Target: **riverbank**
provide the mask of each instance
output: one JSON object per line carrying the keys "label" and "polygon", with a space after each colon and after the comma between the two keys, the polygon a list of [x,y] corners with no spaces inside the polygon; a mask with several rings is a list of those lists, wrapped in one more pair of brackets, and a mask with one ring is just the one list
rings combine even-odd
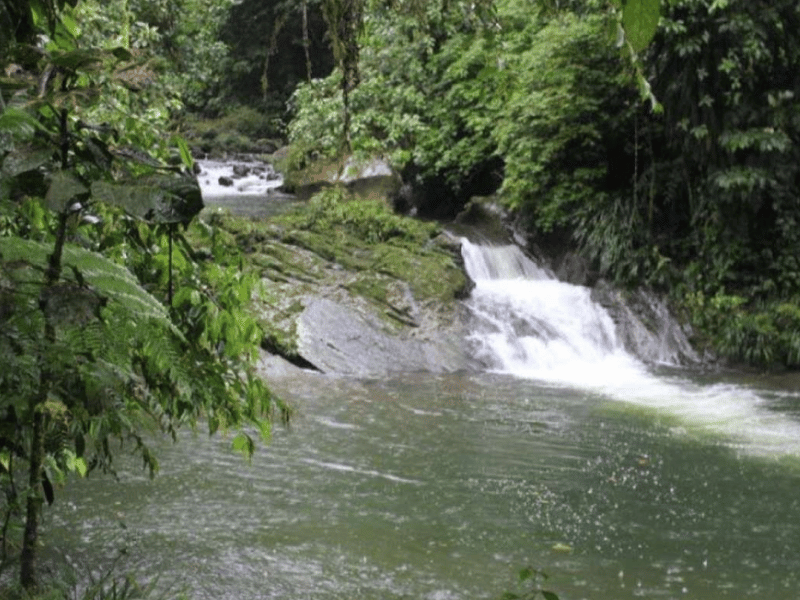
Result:
{"label": "riverbank", "polygon": [[221,210],[207,209],[200,224],[189,232],[193,245],[210,257],[226,257],[230,261],[240,261],[244,269],[258,272],[264,290],[251,304],[263,331],[262,349],[299,367],[346,374],[375,375],[404,371],[452,371],[464,368],[469,360],[463,353],[463,308],[458,301],[466,295],[470,285],[461,265],[460,244],[438,225],[394,214],[385,201],[357,199],[339,186],[328,189],[285,214],[265,220],[232,215]]}

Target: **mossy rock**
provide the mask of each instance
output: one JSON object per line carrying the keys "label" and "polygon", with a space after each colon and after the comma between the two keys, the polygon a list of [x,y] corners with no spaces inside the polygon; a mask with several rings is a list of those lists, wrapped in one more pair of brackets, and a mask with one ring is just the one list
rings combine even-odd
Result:
{"label": "mossy rock", "polygon": [[[366,329],[359,334],[379,340],[387,347],[401,347],[409,340],[450,366],[456,362],[453,354],[435,346],[433,339],[450,344],[449,327],[456,322],[457,300],[469,282],[459,264],[459,246],[443,235],[437,225],[394,214],[384,202],[358,199],[344,190],[331,190],[291,213],[265,221],[215,214],[202,242],[211,256],[223,255],[208,240],[224,245],[230,255],[237,256],[242,268],[258,270],[266,289],[265,297],[254,300],[252,309],[263,329],[263,348],[301,366],[308,366],[299,344],[298,324],[311,305],[321,308],[318,300],[324,299],[340,307],[352,322]],[[305,323],[319,325],[318,321],[308,317]],[[306,330],[306,341],[317,338]],[[401,341],[388,343],[386,335]],[[351,347],[340,340],[343,349]]]}

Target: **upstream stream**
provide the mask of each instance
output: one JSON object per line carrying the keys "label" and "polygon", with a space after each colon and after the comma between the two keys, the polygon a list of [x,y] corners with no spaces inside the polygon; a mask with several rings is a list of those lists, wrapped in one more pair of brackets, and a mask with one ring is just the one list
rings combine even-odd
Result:
{"label": "upstream stream", "polygon": [[160,443],[161,474],[151,482],[133,460],[119,463],[119,483],[100,476],[69,484],[46,515],[47,563],[55,566],[67,556],[77,566],[109,564],[119,547],[128,549],[119,566],[199,600],[313,599],[318,600],[467,600],[497,597],[516,588],[516,571],[528,565],[548,572],[547,586],[564,600],[658,598],[795,600],[800,592],[800,395],[798,378],[711,374],[668,366],[646,366],[623,350],[607,312],[590,300],[588,290],[554,280],[512,247],[490,248],[463,241],[466,266],[477,286],[466,303],[474,318],[466,344],[486,368],[482,372],[441,375],[415,373],[384,380],[354,379],[305,373],[274,381],[271,385],[297,409],[290,429],[275,428],[272,443],[257,451],[251,465],[229,450],[229,440],[185,433],[178,444]]}

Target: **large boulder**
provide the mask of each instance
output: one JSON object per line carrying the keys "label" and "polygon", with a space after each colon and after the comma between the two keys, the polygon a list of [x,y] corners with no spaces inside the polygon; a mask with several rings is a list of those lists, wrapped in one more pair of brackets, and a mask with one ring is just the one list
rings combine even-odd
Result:
{"label": "large boulder", "polygon": [[635,355],[646,362],[657,364],[698,364],[701,359],[690,344],[685,328],[673,317],[663,299],[646,290],[622,291],[601,280],[592,290],[592,299],[603,306],[609,313],[616,325],[617,334],[627,351]]}
{"label": "large boulder", "polygon": [[392,198],[397,194],[402,184],[400,176],[384,158],[374,158],[362,161],[349,157],[344,160],[314,162],[304,169],[286,174],[281,191],[294,194],[301,199],[306,199],[326,187],[342,183],[352,192],[361,198]]}
{"label": "large boulder", "polygon": [[359,311],[350,306],[324,298],[315,298],[310,300],[297,322],[297,349],[300,356],[320,371],[366,377],[382,376],[393,373],[418,371],[439,372],[450,372],[466,368],[468,361],[463,349],[462,333],[455,328],[434,331],[410,330],[400,333],[388,329],[383,321],[370,312]]}

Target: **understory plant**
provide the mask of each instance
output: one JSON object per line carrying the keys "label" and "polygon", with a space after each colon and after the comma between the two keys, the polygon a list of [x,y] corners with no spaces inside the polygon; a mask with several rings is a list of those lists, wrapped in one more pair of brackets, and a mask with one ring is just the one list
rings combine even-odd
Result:
{"label": "understory plant", "polygon": [[250,366],[261,338],[257,324],[242,310],[256,291],[255,282],[232,267],[221,268],[200,259],[185,242],[180,232],[203,208],[199,187],[191,173],[192,159],[184,141],[175,138],[152,143],[159,135],[134,126],[124,103],[115,117],[109,97],[121,104],[128,92],[113,95],[140,59],[125,45],[111,48],[84,47],[76,35],[77,26],[70,2],[22,2],[22,12],[6,11],[21,21],[9,30],[16,38],[8,53],[21,61],[13,75],[0,78],[0,391],[0,477],[2,520],[0,559],[4,564],[19,554],[20,585],[30,593],[37,588],[36,560],[42,511],[69,473],[84,477],[93,471],[112,471],[116,451],[136,452],[152,476],[159,464],[147,443],[149,432],[160,431],[175,438],[177,427],[205,422],[210,432],[234,429],[233,447],[250,456],[256,446],[251,431],[266,440],[274,408],[282,408]]}

